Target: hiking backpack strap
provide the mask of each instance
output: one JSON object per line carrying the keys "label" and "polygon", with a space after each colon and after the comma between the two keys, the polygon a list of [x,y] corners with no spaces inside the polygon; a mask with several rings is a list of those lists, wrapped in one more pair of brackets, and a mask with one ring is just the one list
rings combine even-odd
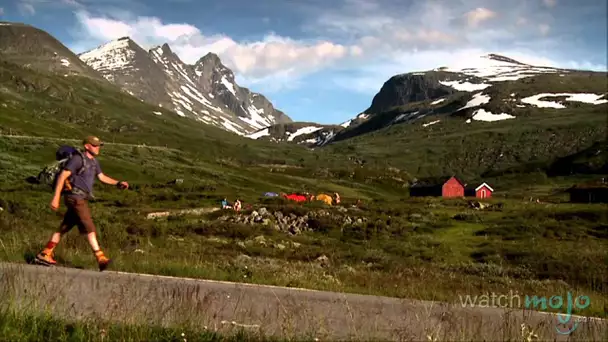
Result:
{"label": "hiking backpack strap", "polygon": [[82,151],[78,149],[76,152],[81,157],[82,161],[82,167],[77,170],[77,174],[80,175],[85,171],[88,165],[87,164],[87,159],[83,152]]}

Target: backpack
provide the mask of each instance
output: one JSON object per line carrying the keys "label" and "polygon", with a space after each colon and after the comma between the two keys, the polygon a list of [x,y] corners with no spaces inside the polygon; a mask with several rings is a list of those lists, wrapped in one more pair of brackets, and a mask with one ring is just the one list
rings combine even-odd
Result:
{"label": "backpack", "polygon": [[53,191],[55,189],[58,176],[70,159],[77,154],[81,156],[83,161],[83,165],[77,172],[80,176],[86,169],[87,158],[84,156],[83,152],[72,146],[65,145],[60,147],[56,150],[55,157],[55,162],[48,165],[37,175],[37,182],[40,184],[48,184]]}

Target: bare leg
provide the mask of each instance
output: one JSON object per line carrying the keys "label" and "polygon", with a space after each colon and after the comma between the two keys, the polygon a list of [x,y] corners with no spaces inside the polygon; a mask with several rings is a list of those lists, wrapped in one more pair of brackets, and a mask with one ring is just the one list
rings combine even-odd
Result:
{"label": "bare leg", "polygon": [[100,250],[100,249],[97,238],[96,237],[96,233],[94,232],[92,232],[87,234],[87,239],[94,253],[95,252]]}
{"label": "bare leg", "polygon": [[66,216],[60,225],[59,230],[53,233],[50,238],[42,252],[43,254],[50,255],[53,251],[60,241],[63,235],[68,232],[74,224],[72,221],[71,214],[69,217],[66,213]]}
{"label": "bare leg", "polygon": [[60,242],[62,235],[62,233],[60,232],[57,232],[53,233],[50,239],[50,241],[56,244],[58,244]]}

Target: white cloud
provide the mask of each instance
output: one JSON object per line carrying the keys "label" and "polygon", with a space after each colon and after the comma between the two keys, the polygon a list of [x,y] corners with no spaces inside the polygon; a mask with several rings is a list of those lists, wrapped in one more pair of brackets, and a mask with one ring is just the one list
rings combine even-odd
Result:
{"label": "white cloud", "polygon": [[[92,15],[83,11],[76,12],[81,31],[81,40],[74,45],[90,48],[110,40],[128,35],[145,49],[165,43],[185,62],[193,63],[208,52],[217,53],[224,63],[235,72],[238,82],[247,86],[255,84],[257,89],[263,88],[269,91],[296,87],[302,77],[320,70],[348,72],[336,79],[336,83],[365,92],[378,89],[387,78],[395,74],[409,71],[430,69],[450,61],[466,60],[475,54],[496,53],[501,49],[505,55],[517,59],[534,60],[534,54],[548,54],[548,47],[562,47],[562,42],[551,36],[553,32],[548,24],[552,19],[530,8],[530,2],[503,2],[496,0],[470,0],[464,1],[428,0],[403,3],[399,0],[343,0],[330,7],[321,7],[314,1],[292,5],[307,15],[309,20],[302,26],[302,32],[318,38],[314,40],[296,39],[281,36],[271,32],[256,41],[238,41],[226,35],[207,35],[191,24],[166,22],[156,17],[135,16],[124,10],[113,11],[107,16]],[[538,8],[557,5],[554,0],[535,1]],[[536,65],[556,65],[552,60],[538,59]],[[65,3],[77,0],[61,0]]]}
{"label": "white cloud", "polygon": [[19,12],[23,15],[35,15],[36,11],[34,7],[31,3],[26,2],[22,2],[17,5]]}
{"label": "white cloud", "polygon": [[156,45],[168,43],[173,51],[186,63],[193,63],[208,52],[213,52],[219,55],[224,63],[243,78],[253,82],[270,79],[285,80],[318,70],[323,67],[350,54],[356,55],[361,52],[355,47],[351,48],[327,41],[304,42],[271,34],[266,35],[263,40],[254,42],[238,42],[227,36],[222,35],[206,36],[195,26],[183,23],[177,24],[164,23],[157,17],[140,17],[121,20],[105,17],[95,17],[81,10],[77,15],[77,19],[84,30],[82,39],[89,41],[89,46],[126,36],[130,37],[144,48],[148,49]]}
{"label": "white cloud", "polygon": [[61,0],[60,3],[67,6],[77,8],[84,8],[85,6],[85,5],[75,0]]}
{"label": "white cloud", "polygon": [[467,23],[470,27],[477,27],[481,23],[490,19],[496,17],[497,13],[485,8],[479,7],[466,13],[465,15]]}
{"label": "white cloud", "polygon": [[553,7],[555,6],[557,1],[555,0],[543,0],[544,4],[548,7]]}
{"label": "white cloud", "polygon": [[506,56],[527,64],[557,67],[561,64],[547,58],[540,58],[528,51],[519,51],[515,50],[497,51],[478,48],[465,48],[451,51],[445,50],[435,50],[411,52],[405,52],[398,57],[363,66],[356,71],[343,76],[336,76],[333,83],[337,86],[372,96],[379,91],[383,84],[391,77],[398,74],[409,72],[425,71],[444,66],[455,68],[477,67],[479,62],[479,57],[490,53],[494,53]]}

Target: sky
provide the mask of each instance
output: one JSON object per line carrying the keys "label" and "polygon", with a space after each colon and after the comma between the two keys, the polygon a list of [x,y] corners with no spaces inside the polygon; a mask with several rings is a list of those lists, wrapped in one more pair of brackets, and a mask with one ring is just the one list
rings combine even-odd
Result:
{"label": "sky", "polygon": [[209,52],[217,53],[223,63],[235,73],[237,83],[263,95],[295,121],[310,121],[325,124],[339,124],[357,115],[369,107],[374,96],[391,76],[402,73],[427,70],[455,63],[464,64],[481,54],[498,53],[529,64],[603,71],[607,71],[607,0],[334,0],[326,2],[319,0],[163,0],[2,0],[0,4],[0,20],[26,23],[47,31],[76,53],[85,52],[113,39],[128,36],[145,49],[165,43],[185,62],[191,64]]}

